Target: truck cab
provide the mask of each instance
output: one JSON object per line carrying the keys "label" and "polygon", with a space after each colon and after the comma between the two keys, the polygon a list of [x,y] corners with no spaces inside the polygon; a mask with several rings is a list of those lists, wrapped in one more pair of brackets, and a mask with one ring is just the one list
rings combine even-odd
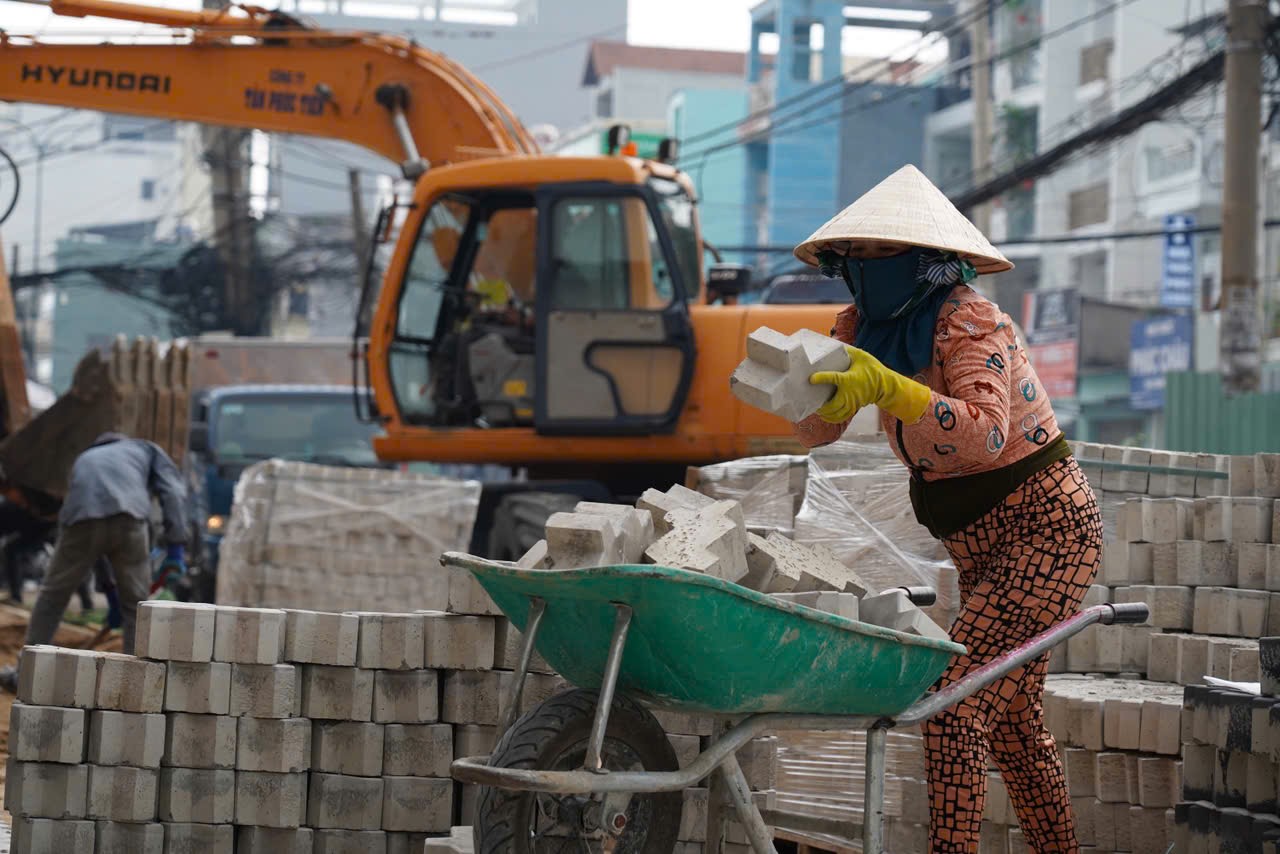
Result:
{"label": "truck cab", "polygon": [[357,419],[351,405],[352,391],[348,386],[304,385],[231,385],[208,389],[198,394],[193,403],[191,450],[194,462],[192,499],[203,550],[198,565],[200,580],[192,579],[199,598],[212,598],[220,544],[227,528],[236,483],[246,468],[265,459],[279,458],[334,466],[388,467],[375,456],[370,442],[379,429]]}

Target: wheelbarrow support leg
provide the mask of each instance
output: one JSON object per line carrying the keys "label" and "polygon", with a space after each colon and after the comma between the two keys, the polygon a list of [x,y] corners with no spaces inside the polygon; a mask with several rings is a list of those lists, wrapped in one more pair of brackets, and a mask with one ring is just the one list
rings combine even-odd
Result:
{"label": "wheelbarrow support leg", "polygon": [[748,782],[734,754],[729,754],[717,770],[726,787],[729,797],[735,808],[752,848],[756,854],[777,854],[771,834],[753,800]]}
{"label": "wheelbarrow support leg", "polygon": [[539,598],[532,598],[529,614],[525,629],[521,639],[521,646],[516,668],[508,694],[505,698],[497,732],[499,738],[509,730],[518,718],[524,684],[526,680],[541,621],[545,611],[545,601]]}
{"label": "wheelbarrow support leg", "polygon": [[865,772],[863,840],[863,854],[883,854],[884,790],[886,767],[887,726],[878,723],[867,730]]}
{"label": "wheelbarrow support leg", "polygon": [[633,610],[627,605],[615,604],[616,615],[614,628],[609,651],[605,664],[597,706],[583,767],[589,771],[600,771],[602,767],[602,751],[610,713]]}

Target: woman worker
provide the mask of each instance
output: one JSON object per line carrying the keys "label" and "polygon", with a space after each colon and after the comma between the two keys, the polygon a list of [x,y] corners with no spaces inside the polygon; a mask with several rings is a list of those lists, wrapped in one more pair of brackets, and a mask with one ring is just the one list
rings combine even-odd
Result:
{"label": "woman worker", "polygon": [[[797,258],[847,282],[854,303],[838,313],[832,335],[847,344],[852,364],[847,371],[815,373],[810,382],[835,384],[835,395],[814,415],[795,426],[798,437],[810,448],[835,441],[861,407],[877,405],[888,443],[910,472],[910,495],[917,519],[944,543],[958,571],[962,608],[949,632],[969,652],[953,661],[938,684],[947,685],[1075,613],[1093,579],[1100,561],[1103,527],[1096,499],[1057,426],[1052,406],[1006,314],[968,286],[978,274],[1006,271],[1014,266],[915,168],[907,165],[863,196],[795,249]],[[994,759],[1006,784],[1026,840],[1035,852],[1076,852],[1078,845],[1060,758],[1043,720],[1042,700],[1047,654],[929,721],[924,728],[933,852],[977,852],[989,757]]]}

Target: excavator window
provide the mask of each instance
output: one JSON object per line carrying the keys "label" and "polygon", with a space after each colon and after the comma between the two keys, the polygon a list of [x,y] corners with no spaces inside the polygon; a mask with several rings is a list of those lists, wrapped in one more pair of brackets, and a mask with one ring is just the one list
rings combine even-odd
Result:
{"label": "excavator window", "polygon": [[697,296],[702,279],[701,270],[702,251],[695,223],[694,201],[677,181],[656,177],[649,179],[649,186],[654,191],[663,223],[671,239],[687,297],[691,299]]}

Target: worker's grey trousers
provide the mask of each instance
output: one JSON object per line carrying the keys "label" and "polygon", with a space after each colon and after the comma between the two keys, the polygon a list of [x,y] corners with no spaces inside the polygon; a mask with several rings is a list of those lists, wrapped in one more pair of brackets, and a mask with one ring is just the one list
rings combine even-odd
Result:
{"label": "worker's grey trousers", "polygon": [[110,562],[114,573],[123,620],[124,652],[133,653],[136,615],[139,602],[147,596],[150,576],[147,523],[124,513],[105,518],[84,520],[61,529],[34,607],[26,639],[28,645],[50,643],[61,621],[70,598],[91,572],[97,559],[105,556]]}

